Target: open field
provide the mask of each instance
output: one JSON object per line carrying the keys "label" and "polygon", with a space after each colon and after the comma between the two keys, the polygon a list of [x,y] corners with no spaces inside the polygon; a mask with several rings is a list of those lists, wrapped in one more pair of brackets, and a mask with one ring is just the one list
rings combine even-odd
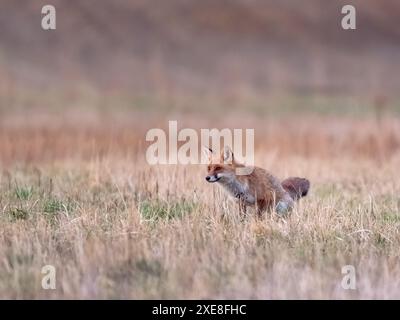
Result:
{"label": "open field", "polygon": [[[148,117],[145,124],[133,113],[126,113],[125,117],[92,115],[77,117],[73,114],[37,116],[34,121],[27,121],[27,117],[11,113],[3,117],[0,132],[0,158],[1,164],[0,187],[0,257],[0,298],[324,298],[400,298],[399,230],[400,224],[400,182],[398,178],[400,135],[398,118],[389,114],[379,118],[372,115],[359,118],[348,116],[318,115],[298,117],[294,114],[273,119],[267,115],[247,118],[234,113],[225,120],[232,128],[238,125],[256,128],[256,164],[268,169],[282,178],[292,175],[303,176],[311,179],[312,187],[309,196],[303,199],[290,217],[283,219],[268,215],[261,222],[251,215],[244,221],[239,220],[236,208],[215,185],[208,185],[204,179],[206,169],[202,166],[149,166],[144,159],[144,134],[150,127],[167,125],[165,119]],[[179,126],[224,127],[214,117],[198,116],[181,117]],[[55,265],[57,272],[57,290],[41,289],[41,267],[48,264]],[[341,289],[341,267],[351,264],[357,268],[357,290]]]}
{"label": "open field", "polygon": [[[342,8],[348,1],[310,0],[300,6],[297,0],[169,0],[87,0],[83,1],[51,0],[57,11],[57,30],[42,30],[41,9],[48,1],[32,1],[1,1],[0,13],[0,298],[36,299],[175,298],[341,299],[400,298],[400,63],[400,2],[396,0],[353,0],[357,15],[355,31],[341,28]],[[238,217],[237,209],[216,186],[205,183],[205,165],[151,166],[145,161],[146,133],[149,129],[168,127],[168,120],[178,120],[178,128],[255,129],[255,163],[282,179],[291,176],[307,177],[311,182],[311,192],[298,205],[291,216],[282,218],[269,214],[259,221],[251,214],[242,222]],[[43,290],[41,268],[52,264],[56,269],[56,290]],[[356,271],[356,290],[342,289],[342,266],[353,265]]]}

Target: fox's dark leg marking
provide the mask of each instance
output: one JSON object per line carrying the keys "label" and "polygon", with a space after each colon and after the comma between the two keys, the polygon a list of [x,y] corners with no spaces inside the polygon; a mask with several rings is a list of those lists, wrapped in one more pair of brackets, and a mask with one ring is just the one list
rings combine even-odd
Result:
{"label": "fox's dark leg marking", "polygon": [[246,215],[247,207],[245,200],[243,197],[240,196],[238,197],[239,201],[239,213],[242,218]]}
{"label": "fox's dark leg marking", "polygon": [[257,200],[257,214],[258,218],[261,218],[263,214],[267,207],[267,204],[265,200],[261,199]]}

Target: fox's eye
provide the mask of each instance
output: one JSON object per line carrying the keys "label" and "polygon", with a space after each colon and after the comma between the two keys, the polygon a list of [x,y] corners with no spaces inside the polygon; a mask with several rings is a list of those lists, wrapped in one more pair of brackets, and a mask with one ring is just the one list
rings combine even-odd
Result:
{"label": "fox's eye", "polygon": [[215,171],[221,170],[223,168],[220,166],[216,166],[215,169]]}
{"label": "fox's eye", "polygon": [[207,169],[209,171],[211,171],[211,166],[208,166]]}

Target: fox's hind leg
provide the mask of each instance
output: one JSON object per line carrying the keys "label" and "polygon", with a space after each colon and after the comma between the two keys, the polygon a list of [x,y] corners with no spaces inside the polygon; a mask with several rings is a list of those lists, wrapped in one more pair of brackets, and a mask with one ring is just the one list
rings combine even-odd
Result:
{"label": "fox's hind leg", "polygon": [[282,216],[292,211],[292,210],[294,206],[294,202],[289,194],[287,194],[280,200],[278,202],[275,207],[275,210],[278,215]]}

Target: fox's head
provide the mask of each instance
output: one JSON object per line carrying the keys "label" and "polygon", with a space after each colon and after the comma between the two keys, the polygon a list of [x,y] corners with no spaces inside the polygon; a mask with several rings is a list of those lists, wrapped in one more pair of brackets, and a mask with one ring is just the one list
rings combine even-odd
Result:
{"label": "fox's head", "polygon": [[206,181],[211,183],[219,181],[226,181],[235,178],[235,170],[237,165],[234,160],[234,156],[233,153],[229,147],[226,147],[219,156],[214,153],[211,149],[207,148],[206,152],[208,153],[209,163],[207,167],[207,176],[205,177]]}

